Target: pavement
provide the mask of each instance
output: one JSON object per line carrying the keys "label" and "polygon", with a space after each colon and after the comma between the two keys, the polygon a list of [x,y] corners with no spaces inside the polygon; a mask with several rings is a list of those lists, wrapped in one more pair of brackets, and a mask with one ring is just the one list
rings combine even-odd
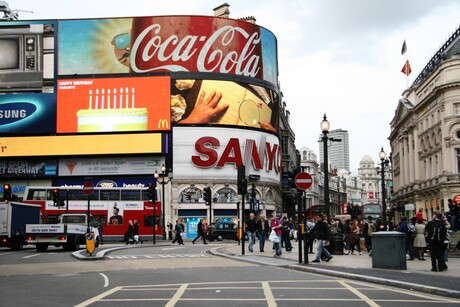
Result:
{"label": "pavement", "polygon": [[[271,249],[271,243],[267,242],[264,253],[259,251],[257,241],[254,252],[249,252],[246,241],[244,255],[242,253],[242,245],[237,243],[231,244],[224,244],[212,242],[208,245],[209,253],[214,255],[263,265],[280,267],[288,269],[350,279],[417,291],[454,298],[460,298],[460,258],[450,258],[447,263],[448,270],[441,272],[432,272],[429,254],[425,256],[426,261],[416,260],[406,260],[407,269],[385,269],[373,267],[373,257],[366,252],[361,255],[334,255],[330,262],[312,263],[315,258],[315,254],[308,254],[308,264],[302,252],[302,261],[299,261],[298,243],[292,241],[293,247],[292,253],[283,251],[282,257],[274,257],[274,253]],[[87,254],[85,249],[74,252],[73,256],[81,260],[102,260],[106,254],[116,250],[142,246],[125,245],[118,243],[99,246],[93,255]],[[158,241],[156,247],[170,246],[170,241]],[[149,243],[143,246],[153,247]]]}

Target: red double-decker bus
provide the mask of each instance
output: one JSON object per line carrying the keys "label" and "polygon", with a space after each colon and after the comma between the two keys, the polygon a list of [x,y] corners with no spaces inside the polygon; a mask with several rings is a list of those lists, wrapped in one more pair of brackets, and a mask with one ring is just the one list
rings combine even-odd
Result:
{"label": "red double-decker bus", "polygon": [[[23,202],[41,205],[42,209],[43,218],[45,222],[51,224],[56,223],[58,214],[69,212],[72,213],[87,213],[89,203],[89,212],[94,218],[96,222],[102,226],[104,239],[115,240],[122,240],[127,229],[129,221],[139,221],[139,236],[152,237],[155,228],[155,236],[161,236],[163,232],[161,221],[161,205],[159,201],[149,202],[147,195],[147,188],[136,188],[114,187],[107,188],[101,187],[95,187],[91,195],[86,195],[83,191],[82,186],[76,187],[54,187],[50,186],[46,187],[37,187],[31,186],[26,188],[24,195]],[[53,193],[54,189],[58,189],[59,197],[62,201],[61,206],[59,207],[54,206]],[[156,194],[156,199],[159,199]]]}

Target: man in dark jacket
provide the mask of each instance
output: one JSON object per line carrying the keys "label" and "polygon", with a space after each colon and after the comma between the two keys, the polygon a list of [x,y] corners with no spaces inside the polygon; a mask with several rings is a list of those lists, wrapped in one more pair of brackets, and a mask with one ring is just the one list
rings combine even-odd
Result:
{"label": "man in dark jacket", "polygon": [[207,244],[206,239],[206,230],[207,226],[206,222],[206,218],[202,218],[198,224],[197,225],[197,236],[192,242],[192,244],[195,244],[195,241],[199,238],[201,237],[203,239],[203,243],[206,244]]}
{"label": "man in dark jacket", "polygon": [[260,252],[264,252],[265,241],[269,234],[269,231],[270,227],[265,215],[261,214],[260,218],[256,223],[256,228],[258,236]]}
{"label": "man in dark jacket", "polygon": [[321,214],[319,219],[313,228],[312,231],[315,235],[317,240],[317,251],[315,260],[311,261],[314,263],[318,263],[320,262],[321,254],[323,253],[326,257],[326,262],[330,261],[333,257],[324,247],[325,240],[326,241],[330,239],[330,233],[329,226],[327,220],[327,218],[325,214]]}
{"label": "man in dark jacket", "polygon": [[253,247],[255,240],[256,227],[256,223],[254,213],[250,213],[249,218],[246,222],[246,226],[245,229],[247,233],[248,239],[248,248],[250,252],[253,252]]}
{"label": "man in dark jacket", "polygon": [[431,271],[443,271],[447,269],[444,259],[444,241],[446,238],[447,229],[442,219],[442,213],[437,213],[434,219],[427,223],[425,230],[426,235],[429,246],[431,262],[432,267]]}

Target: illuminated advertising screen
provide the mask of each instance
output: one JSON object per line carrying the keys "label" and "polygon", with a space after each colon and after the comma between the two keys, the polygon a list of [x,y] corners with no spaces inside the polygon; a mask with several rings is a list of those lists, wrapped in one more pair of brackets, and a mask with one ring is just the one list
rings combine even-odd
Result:
{"label": "illuminated advertising screen", "polygon": [[237,166],[244,164],[248,175],[258,175],[262,181],[280,183],[282,155],[278,137],[270,133],[266,133],[255,130],[219,127],[173,127],[174,136],[173,143],[174,178],[184,180],[208,179],[228,180],[237,179]]}
{"label": "illuminated advertising screen", "polygon": [[57,21],[2,21],[0,24],[0,93],[20,93],[24,92],[45,93],[54,93],[55,52],[55,33]]}
{"label": "illuminated advertising screen", "polygon": [[116,134],[94,135],[43,136],[25,137],[4,138],[0,137],[0,157],[49,156],[89,155],[105,155],[144,154],[163,153],[164,147],[161,133],[139,133],[137,134]]}
{"label": "illuminated advertising screen", "polygon": [[195,72],[229,74],[260,79],[277,86],[278,69],[277,64],[277,41],[273,33],[257,25],[245,21],[203,16],[158,16],[154,17],[119,18],[115,19],[59,20],[59,75],[135,73],[139,74],[161,72]]}
{"label": "illuminated advertising screen", "polygon": [[21,94],[0,95],[0,134],[24,134],[55,133],[56,127],[56,98],[55,94]]}
{"label": "illuminated advertising screen", "polygon": [[198,124],[231,125],[258,128],[273,132],[277,132],[278,121],[279,115],[276,107],[278,104],[278,97],[275,92],[260,86],[229,81],[215,80],[179,80],[171,80],[171,120],[173,124]]}
{"label": "illuminated advertising screen", "polygon": [[57,95],[58,99],[57,108],[57,133],[65,133],[112,132],[131,131],[170,130],[170,114],[169,77],[121,77],[119,78],[59,79],[57,85]]}

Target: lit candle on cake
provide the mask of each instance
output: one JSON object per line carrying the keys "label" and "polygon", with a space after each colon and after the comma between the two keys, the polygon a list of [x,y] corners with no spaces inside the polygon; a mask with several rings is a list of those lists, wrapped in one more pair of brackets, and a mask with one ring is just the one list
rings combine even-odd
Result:
{"label": "lit candle on cake", "polygon": [[134,95],[135,97],[135,90],[136,89],[132,88],[132,108],[134,108],[135,102]]}
{"label": "lit candle on cake", "polygon": [[116,109],[117,97],[116,88],[113,89],[114,99],[113,103],[114,109]]}
{"label": "lit candle on cake", "polygon": [[126,89],[126,94],[125,92],[126,96],[126,108],[130,107],[128,105],[129,101],[128,103],[129,98],[128,100],[129,95],[129,91],[127,86]]}
{"label": "lit candle on cake", "polygon": [[99,91],[100,90],[96,89],[96,94],[95,105],[95,109],[98,109],[98,101],[99,95],[98,97],[99,93]]}
{"label": "lit candle on cake", "polygon": [[123,88],[120,88],[120,104],[119,108],[121,109],[123,106]]}
{"label": "lit candle on cake", "polygon": [[104,109],[105,92],[104,88],[103,90],[102,88],[101,104],[101,109]]}
{"label": "lit candle on cake", "polygon": [[89,90],[89,109],[92,109],[92,90]]}
{"label": "lit candle on cake", "polygon": [[111,95],[110,97],[111,92],[109,88],[108,91],[107,95],[108,101],[108,109],[112,108],[111,107],[110,102]]}

